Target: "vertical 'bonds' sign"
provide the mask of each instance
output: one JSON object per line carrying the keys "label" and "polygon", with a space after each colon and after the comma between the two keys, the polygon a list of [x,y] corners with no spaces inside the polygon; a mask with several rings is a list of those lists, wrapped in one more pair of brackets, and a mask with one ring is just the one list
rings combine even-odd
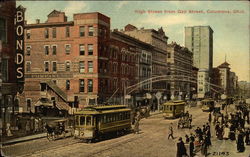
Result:
{"label": "vertical 'bonds' sign", "polygon": [[24,18],[25,8],[21,7],[23,6],[18,6],[16,10],[15,21],[15,26],[16,44],[16,64],[17,82],[19,83],[23,83],[24,81]]}

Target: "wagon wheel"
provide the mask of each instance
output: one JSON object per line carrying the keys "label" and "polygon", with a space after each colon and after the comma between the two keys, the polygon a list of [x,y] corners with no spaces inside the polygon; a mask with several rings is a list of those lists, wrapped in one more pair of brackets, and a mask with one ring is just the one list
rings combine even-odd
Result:
{"label": "wagon wheel", "polygon": [[48,133],[47,131],[47,138],[49,141],[53,140],[53,133]]}

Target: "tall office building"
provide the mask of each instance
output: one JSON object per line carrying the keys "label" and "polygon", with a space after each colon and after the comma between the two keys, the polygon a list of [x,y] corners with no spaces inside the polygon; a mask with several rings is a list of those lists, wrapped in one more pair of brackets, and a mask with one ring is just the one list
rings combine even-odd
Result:
{"label": "tall office building", "polygon": [[211,75],[211,71],[213,66],[213,31],[210,26],[194,26],[190,27],[185,27],[185,47],[186,47],[191,51],[193,52],[193,62],[194,66],[200,69],[208,69],[208,70]]}

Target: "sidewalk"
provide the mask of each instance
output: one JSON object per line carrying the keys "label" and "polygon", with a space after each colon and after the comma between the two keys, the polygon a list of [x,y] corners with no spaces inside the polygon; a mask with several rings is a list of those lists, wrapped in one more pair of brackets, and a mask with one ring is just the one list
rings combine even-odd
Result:
{"label": "sidewalk", "polygon": [[46,137],[47,135],[47,133],[41,133],[39,134],[38,134],[27,136],[17,138],[9,140],[3,142],[2,145],[8,145],[18,143],[32,140]]}

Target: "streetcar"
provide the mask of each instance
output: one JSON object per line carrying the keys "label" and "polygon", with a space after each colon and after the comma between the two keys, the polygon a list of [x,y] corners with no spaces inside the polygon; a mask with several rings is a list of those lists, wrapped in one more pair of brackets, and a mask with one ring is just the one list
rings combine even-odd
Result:
{"label": "streetcar", "polygon": [[124,105],[106,105],[104,106],[89,106],[84,108],[83,110],[76,112],[74,117],[75,119],[75,126],[74,137],[77,138],[85,140],[89,142],[91,142],[95,140],[100,139],[104,136],[103,135],[115,133],[127,132],[131,130],[131,109],[128,108]]}
{"label": "streetcar", "polygon": [[181,115],[185,112],[185,108],[186,102],[181,100],[177,100],[175,101],[171,101],[167,102],[162,105],[163,107],[163,116],[165,119],[168,118],[177,118],[181,116],[183,116]]}
{"label": "streetcar", "polygon": [[207,99],[205,99],[201,101],[202,109],[203,112],[208,112],[206,111],[210,112],[214,110],[215,106],[215,101],[213,99],[209,98]]}

